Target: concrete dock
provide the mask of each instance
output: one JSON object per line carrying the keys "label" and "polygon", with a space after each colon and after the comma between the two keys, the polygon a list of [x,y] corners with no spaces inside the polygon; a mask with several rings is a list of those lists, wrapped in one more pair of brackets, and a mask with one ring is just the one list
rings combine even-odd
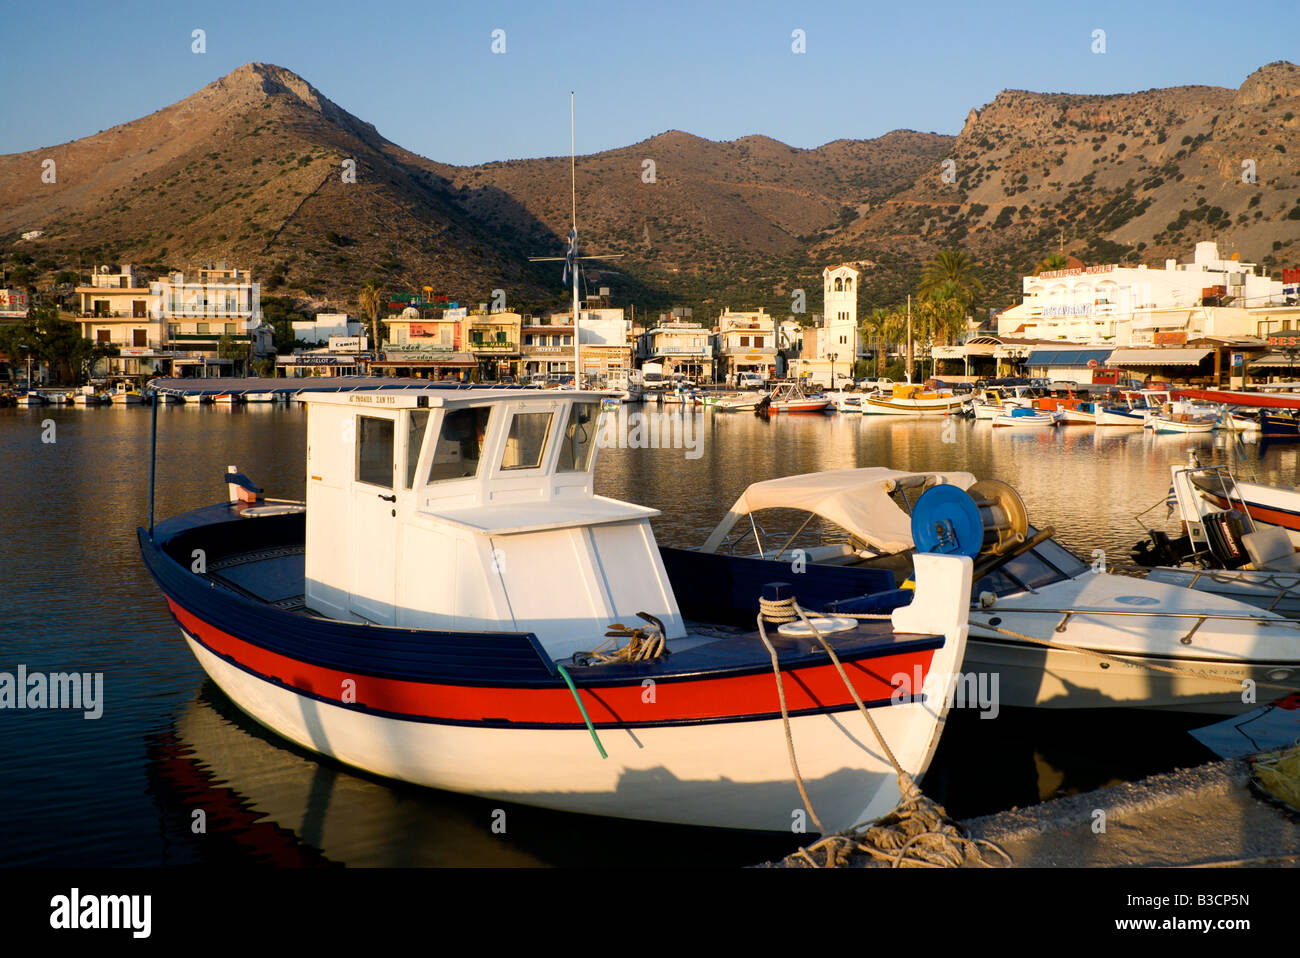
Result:
{"label": "concrete dock", "polygon": [[[994,842],[1012,857],[1015,867],[1183,867],[1300,866],[1300,816],[1256,796],[1249,785],[1250,764],[1239,757],[1174,772],[961,822],[969,838]],[[795,855],[771,864],[780,867],[809,867]],[[851,865],[862,867],[889,867],[857,854]],[[996,854],[986,853],[985,860],[996,867],[1007,867]],[[968,859],[966,867],[982,867]]]}

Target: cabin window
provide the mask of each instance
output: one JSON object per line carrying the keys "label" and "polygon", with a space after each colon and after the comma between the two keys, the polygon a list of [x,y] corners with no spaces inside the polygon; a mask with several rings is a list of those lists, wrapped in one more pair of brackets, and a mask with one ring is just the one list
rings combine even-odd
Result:
{"label": "cabin window", "polygon": [[491,407],[481,406],[445,411],[443,418],[428,478],[429,483],[475,477],[478,471],[483,441],[491,413]]}
{"label": "cabin window", "polygon": [[404,488],[408,489],[412,488],[429,414],[427,410],[417,410],[409,411],[406,447],[406,471]]}
{"label": "cabin window", "polygon": [[571,407],[568,421],[559,453],[557,472],[586,472],[590,466],[597,434],[599,409],[597,403],[583,402],[575,402]]}
{"label": "cabin window", "polygon": [[364,416],[357,416],[357,428],[356,481],[391,489],[393,484],[394,425],[393,420]]}
{"label": "cabin window", "polygon": [[536,468],[540,465],[553,417],[553,413],[516,413],[512,419],[501,464],[501,470],[511,470]]}

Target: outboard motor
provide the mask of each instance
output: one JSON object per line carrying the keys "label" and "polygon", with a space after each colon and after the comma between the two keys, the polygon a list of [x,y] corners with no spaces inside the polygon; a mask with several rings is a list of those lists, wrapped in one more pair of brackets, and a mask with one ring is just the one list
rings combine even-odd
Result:
{"label": "outboard motor", "polygon": [[1210,552],[1224,569],[1237,569],[1250,560],[1242,538],[1248,531],[1245,514],[1236,509],[1207,513],[1202,519]]}

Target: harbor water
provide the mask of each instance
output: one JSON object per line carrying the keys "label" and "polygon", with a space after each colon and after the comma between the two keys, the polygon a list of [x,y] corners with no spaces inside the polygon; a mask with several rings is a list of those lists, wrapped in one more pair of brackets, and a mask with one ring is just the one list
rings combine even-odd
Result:
{"label": "harbor water", "polygon": [[[0,863],[8,865],[170,865],[211,862],[265,862],[302,865],[739,865],[779,857],[806,841],[806,835],[774,836],[588,818],[410,787],[358,773],[289,745],[236,710],[200,670],[139,559],[134,530],[148,521],[150,408],[0,409],[0,484],[4,521],[0,568],[0,671],[101,673],[101,712],[0,709]],[[794,416],[765,421],[752,415],[631,409],[679,420],[652,449],[642,435],[603,450],[596,472],[596,492],[660,509],[653,525],[662,545],[697,546],[750,482],[789,474],[865,466],[915,470],[961,470],[1005,481],[1020,492],[1035,526],[1054,526],[1058,541],[1089,561],[1122,561],[1148,525],[1164,522],[1170,467],[1196,452],[1204,464],[1226,462],[1267,482],[1295,483],[1300,446],[1236,447],[1224,434],[1157,436],[1142,430],[997,430],[984,421],[847,416]],[[1004,709],[992,720],[971,709],[953,712],[924,787],[957,818],[983,814],[1203,762],[1211,756],[1185,732],[1214,718],[1121,710],[1056,712]],[[204,407],[187,405],[158,408],[157,515],[161,518],[226,498],[223,472],[236,464],[275,498],[304,496],[305,412],[296,406]]]}

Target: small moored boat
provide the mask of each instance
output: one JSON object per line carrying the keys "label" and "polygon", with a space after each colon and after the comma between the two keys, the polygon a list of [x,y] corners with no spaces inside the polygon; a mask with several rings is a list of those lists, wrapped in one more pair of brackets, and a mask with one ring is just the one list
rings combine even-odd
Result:
{"label": "small moored boat", "polygon": [[[668,572],[648,521],[656,511],[595,495],[593,485],[601,397],[590,393],[472,389],[303,395],[308,411],[306,503],[269,500],[243,475],[228,475],[232,501],[186,513],[137,532],[142,554],[197,660],[222,690],[257,721],[300,746],[378,775],[443,789],[569,811],[675,823],[788,832],[801,798],[784,742],[788,730],[812,807],[828,831],[845,829],[895,808],[901,794],[885,745],[914,778],[927,768],[954,693],[952,679],[964,653],[972,563],[966,556],[917,556],[915,600],[882,619],[813,618],[820,640],[800,616],[784,625],[727,622],[735,607],[715,601],[710,619],[690,620],[680,610],[676,594],[711,589],[741,560],[710,555],[682,575]],[[814,576],[766,577],[790,583],[766,597],[785,610],[802,601]],[[762,582],[738,589],[757,606]],[[844,679],[822,640],[842,663]]]}

